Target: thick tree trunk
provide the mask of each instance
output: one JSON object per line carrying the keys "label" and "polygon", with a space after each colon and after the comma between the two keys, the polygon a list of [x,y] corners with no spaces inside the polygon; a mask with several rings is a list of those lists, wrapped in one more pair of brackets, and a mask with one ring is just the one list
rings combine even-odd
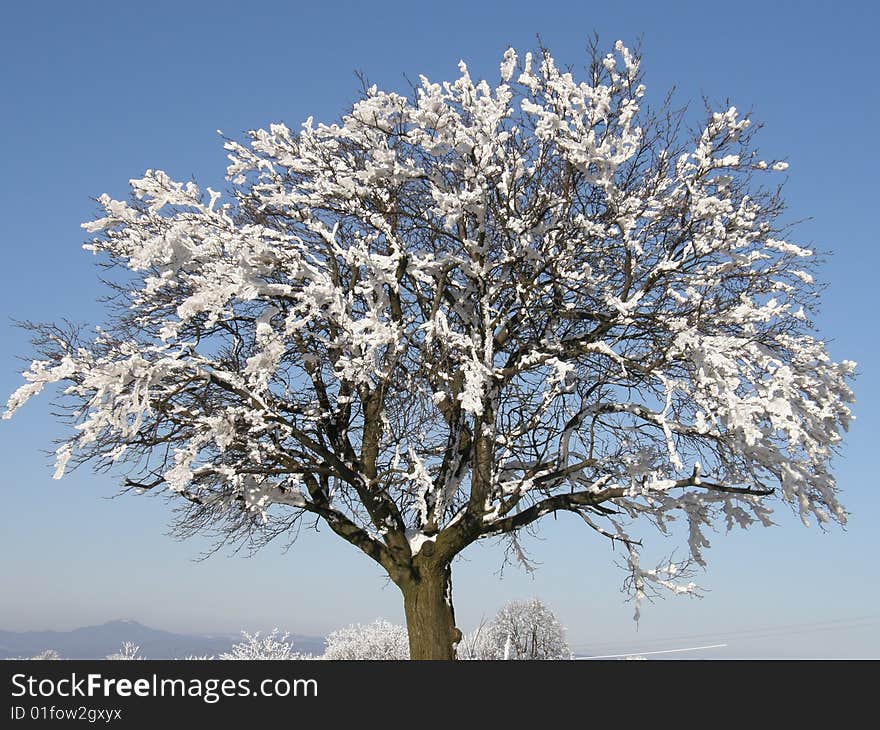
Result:
{"label": "thick tree trunk", "polygon": [[399,584],[404,597],[404,603],[410,647],[411,660],[455,660],[455,645],[461,640],[461,633],[455,626],[451,589],[451,569],[448,564],[437,566],[420,566],[408,580]]}

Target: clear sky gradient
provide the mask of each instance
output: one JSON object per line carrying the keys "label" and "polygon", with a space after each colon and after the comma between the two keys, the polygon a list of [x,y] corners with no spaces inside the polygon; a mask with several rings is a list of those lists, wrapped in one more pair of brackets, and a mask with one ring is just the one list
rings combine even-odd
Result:
{"label": "clear sky gradient", "polygon": [[[588,36],[596,30],[606,45],[642,39],[649,101],[658,102],[673,84],[679,101],[728,100],[766,125],[757,140],[764,157],[788,159],[788,220],[805,219],[794,238],[832,253],[822,272],[828,286],[819,325],[834,357],[858,361],[856,420],[836,469],[851,519],[846,529],[804,528],[787,508],[777,510],[778,527],[715,535],[700,584],[707,589],[704,599],[669,598],[644,607],[638,628],[620,587],[624,576],[605,541],[566,517],[544,523],[540,537],[526,540],[540,569],[533,574],[501,566],[502,551],[490,544],[469,550],[454,566],[458,624],[467,631],[510,599],[539,596],[559,615],[575,648],[597,654],[728,643],[709,657],[880,657],[877,442],[880,392],[877,302],[878,242],[878,9],[874,2],[523,2],[218,2],[38,2],[7,4],[0,27],[0,134],[6,146],[0,158],[0,311],[0,397],[17,388],[28,340],[11,319],[100,321],[98,275],[78,224],[94,216],[96,195],[126,196],[128,180],[151,167],[222,189],[226,158],[216,130],[240,139],[243,131],[281,120],[296,128],[308,115],[329,123],[358,95],[357,69],[381,87],[406,92],[409,78],[454,79],[459,58],[467,60],[473,75],[496,80],[501,56],[508,45],[527,51],[539,36],[561,64],[581,65]],[[204,561],[195,561],[210,544],[198,539],[180,543],[164,535],[171,509],[161,498],[112,498],[119,480],[81,470],[56,483],[43,449],[63,433],[43,396],[0,425],[0,577],[0,629],[65,629],[120,617],[175,631],[230,632],[273,628],[317,635],[356,621],[403,620],[401,596],[368,559],[334,537],[305,531],[288,553],[280,542],[251,557],[225,549]],[[667,554],[675,545],[649,533],[648,556]]]}

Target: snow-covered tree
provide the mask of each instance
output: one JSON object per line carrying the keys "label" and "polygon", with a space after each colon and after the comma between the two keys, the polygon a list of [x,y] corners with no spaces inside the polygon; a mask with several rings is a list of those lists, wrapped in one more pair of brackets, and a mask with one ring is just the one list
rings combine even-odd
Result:
{"label": "snow-covered tree", "polygon": [[31,660],[59,660],[63,658],[60,655],[56,650],[52,649],[46,649],[34,656],[28,658]]}
{"label": "snow-covered tree", "polygon": [[289,640],[289,633],[281,635],[277,627],[265,636],[261,636],[259,631],[254,633],[242,631],[242,640],[234,644],[229,652],[220,653],[218,658],[222,660],[290,660],[308,658],[293,650],[293,644]]}
{"label": "snow-covered tree", "polygon": [[460,633],[455,626],[451,592],[451,560],[475,541],[500,536],[518,553],[517,532],[551,514],[569,513],[621,549],[636,600],[657,588],[693,593],[684,564],[666,560],[654,570],[643,567],[632,522],[666,528],[679,515],[685,524],[688,562],[704,565],[709,525],[769,525],[773,501],[788,503],[807,521],[845,521],[830,463],[849,419],[854,362],[833,362],[810,322],[817,303],[813,250],[786,240],[781,194],[770,186],[787,163],[762,159],[753,144],[754,124],[732,106],[711,112],[692,134],[668,104],[652,111],[645,104],[639,56],[619,42],[608,55],[595,50],[582,79],[557,64],[548,52],[504,54],[497,83],[474,79],[463,61],[453,82],[435,83],[423,77],[408,96],[371,87],[332,125],[307,120],[297,132],[280,123],[249,133],[249,143],[228,140],[228,192],[175,181],[157,169],[131,181],[132,201],[100,196],[101,217],[85,225],[112,290],[109,321],[92,334],[66,325],[32,325],[38,354],[9,402],[6,417],[49,384],[58,383],[75,430],[57,449],[56,478],[70,465],[89,462],[99,469],[126,467],[125,487],[138,493],[163,489],[184,507],[177,526],[183,534],[215,527],[222,539],[263,541],[294,533],[301,518],[318,520],[380,564],[402,592],[413,658],[452,658]]}
{"label": "snow-covered tree", "polygon": [[406,627],[379,619],[370,624],[356,624],[331,632],[326,639],[327,647],[322,658],[328,660],[410,660],[409,636]]}
{"label": "snow-covered tree", "polygon": [[124,641],[119,651],[108,655],[105,658],[109,660],[141,660],[145,658],[139,654],[140,649],[139,645],[129,641]]}
{"label": "snow-covered tree", "polygon": [[550,609],[538,598],[525,601],[511,601],[504,605],[492,620],[475,631],[468,642],[467,658],[486,660],[555,660],[570,659],[571,653],[565,637],[565,630]]}

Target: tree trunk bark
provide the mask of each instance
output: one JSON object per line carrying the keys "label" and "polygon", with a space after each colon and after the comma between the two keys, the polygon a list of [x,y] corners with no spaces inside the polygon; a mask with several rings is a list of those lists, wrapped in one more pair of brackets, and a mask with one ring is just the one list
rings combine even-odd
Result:
{"label": "tree trunk bark", "polygon": [[455,626],[451,587],[451,568],[448,564],[437,566],[422,566],[405,582],[399,585],[403,593],[410,648],[410,656],[412,660],[455,660],[455,645],[461,640],[461,633]]}

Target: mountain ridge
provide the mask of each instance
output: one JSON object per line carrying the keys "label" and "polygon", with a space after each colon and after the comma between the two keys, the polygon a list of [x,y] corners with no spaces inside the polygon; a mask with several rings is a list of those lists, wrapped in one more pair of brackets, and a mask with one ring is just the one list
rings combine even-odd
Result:
{"label": "mountain ridge", "polygon": [[[123,642],[132,642],[140,647],[139,654],[147,659],[181,659],[191,656],[216,655],[230,650],[233,644],[241,640],[241,634],[192,634],[176,633],[149,627],[133,619],[114,619],[101,624],[81,627],[65,631],[50,630],[9,631],[0,629],[0,659],[25,658],[37,655],[46,650],[55,650],[63,659],[101,659],[120,650]],[[295,650],[304,653],[321,654],[324,650],[324,637],[291,634],[288,640],[292,642]]]}

